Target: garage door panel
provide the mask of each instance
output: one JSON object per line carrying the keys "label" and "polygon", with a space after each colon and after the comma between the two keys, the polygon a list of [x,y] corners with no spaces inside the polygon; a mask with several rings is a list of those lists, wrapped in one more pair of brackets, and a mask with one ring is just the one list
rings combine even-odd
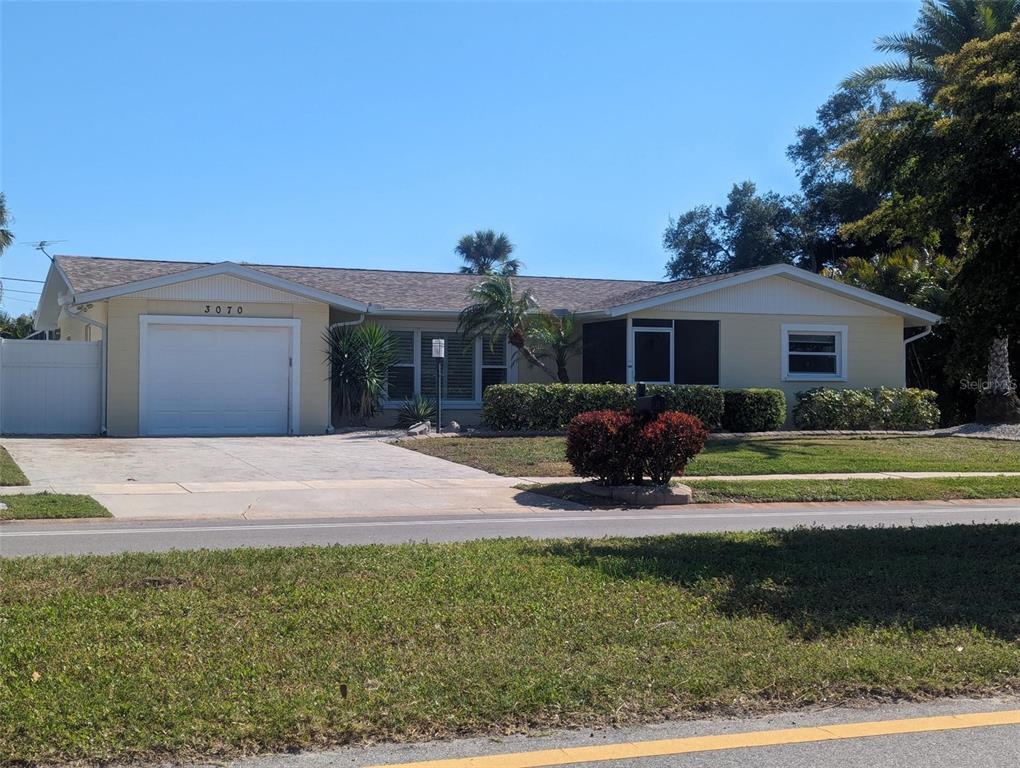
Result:
{"label": "garage door panel", "polygon": [[287,326],[231,326],[152,323],[148,328],[144,392],[145,432],[152,435],[255,434],[287,434],[289,421],[291,328]]}

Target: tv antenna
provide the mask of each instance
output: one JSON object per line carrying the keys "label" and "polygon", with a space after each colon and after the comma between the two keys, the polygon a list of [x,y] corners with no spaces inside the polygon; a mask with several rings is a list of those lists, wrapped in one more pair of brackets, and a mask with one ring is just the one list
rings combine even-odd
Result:
{"label": "tv antenna", "polygon": [[41,240],[36,243],[25,243],[34,249],[40,251],[52,261],[53,261],[53,257],[47,252],[46,248],[56,244],[66,242],[66,240]]}

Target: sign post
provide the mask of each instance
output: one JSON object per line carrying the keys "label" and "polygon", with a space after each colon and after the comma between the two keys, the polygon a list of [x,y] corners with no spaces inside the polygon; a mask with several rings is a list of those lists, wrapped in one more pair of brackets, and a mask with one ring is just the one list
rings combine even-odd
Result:
{"label": "sign post", "polygon": [[432,357],[436,360],[437,404],[437,432],[442,433],[442,364],[445,357],[445,339],[441,338],[432,339]]}

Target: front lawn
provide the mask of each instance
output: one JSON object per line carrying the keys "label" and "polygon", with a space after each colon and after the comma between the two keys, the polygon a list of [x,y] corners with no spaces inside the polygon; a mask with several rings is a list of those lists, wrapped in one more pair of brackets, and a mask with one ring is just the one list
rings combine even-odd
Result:
{"label": "front lawn", "polygon": [[1012,690],[1020,683],[1020,560],[1020,525],[821,530],[820,529],[587,541],[484,541],[456,544],[181,552],[0,561],[0,750],[7,762],[190,760],[389,738],[410,739],[572,724],[621,723],[710,712],[761,711],[868,697],[917,697]]}
{"label": "front lawn", "polygon": [[[963,478],[813,480],[764,480],[731,481],[704,479],[682,479],[693,490],[693,503],[748,502],[795,502],[940,500],[1020,498],[1020,477],[975,477]],[[577,482],[559,482],[537,485],[520,485],[520,489],[595,507],[614,508],[622,503],[586,494]]]}
{"label": "front lawn", "polygon": [[[906,471],[1020,471],[1020,442],[981,440],[949,437],[857,438],[820,438],[799,438],[734,440],[710,440],[703,451],[689,466],[686,474],[691,476]],[[542,477],[572,476],[572,471],[565,458],[565,439],[561,437],[497,437],[493,438],[441,438],[401,441],[403,447],[505,476]]]}
{"label": "front lawn", "polygon": [[41,493],[39,494],[13,495],[0,495],[0,502],[6,505],[8,509],[0,509],[0,520],[53,519],[88,518],[107,518],[112,516],[107,509],[89,496],[83,495]]}
{"label": "front lawn", "polygon": [[15,486],[28,485],[29,481],[20,468],[7,451],[7,450],[0,445],[0,486]]}

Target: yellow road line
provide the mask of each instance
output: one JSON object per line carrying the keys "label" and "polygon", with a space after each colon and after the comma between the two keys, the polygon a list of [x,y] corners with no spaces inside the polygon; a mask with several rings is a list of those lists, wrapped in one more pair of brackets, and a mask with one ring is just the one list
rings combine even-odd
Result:
{"label": "yellow road line", "polygon": [[840,724],[646,741],[593,746],[564,748],[382,765],[371,768],[541,768],[591,762],[790,744],[902,734],[1020,724],[1020,709],[942,716]]}

